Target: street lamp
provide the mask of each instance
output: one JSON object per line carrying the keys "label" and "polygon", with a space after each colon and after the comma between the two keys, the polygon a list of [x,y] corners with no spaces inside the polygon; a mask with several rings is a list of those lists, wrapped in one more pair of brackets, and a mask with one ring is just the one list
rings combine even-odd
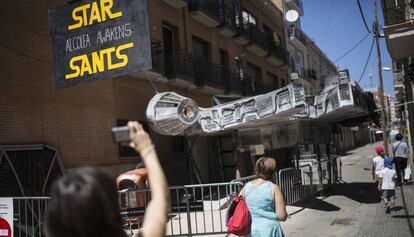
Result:
{"label": "street lamp", "polygon": [[389,67],[382,67],[382,70],[385,71],[391,71],[393,70]]}

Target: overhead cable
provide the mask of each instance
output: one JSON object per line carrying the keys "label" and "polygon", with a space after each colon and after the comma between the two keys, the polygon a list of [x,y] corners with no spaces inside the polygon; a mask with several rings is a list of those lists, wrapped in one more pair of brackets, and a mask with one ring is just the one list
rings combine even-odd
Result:
{"label": "overhead cable", "polygon": [[339,61],[350,53],[362,43],[370,34],[371,33],[367,33],[362,39],[349,50],[333,62],[335,63]]}
{"label": "overhead cable", "polygon": [[368,26],[363,12],[362,9],[360,2],[360,0],[357,0],[358,6],[360,13],[360,14],[362,18],[367,31],[370,33],[372,33],[372,32],[369,28]]}
{"label": "overhead cable", "polygon": [[393,105],[395,106],[390,106],[378,109],[373,111],[374,112],[379,112],[383,110],[394,108],[396,108],[402,106],[403,106],[414,103],[414,101],[408,101],[408,102],[397,104]]}
{"label": "overhead cable", "polygon": [[354,4],[355,0],[352,0],[348,6],[338,15],[337,16],[327,28],[325,31],[325,32],[321,41],[323,43],[325,40],[327,34],[333,27],[345,14],[352,6]]}
{"label": "overhead cable", "polygon": [[366,69],[371,57],[373,48],[375,42],[375,38],[373,38],[371,46],[366,62],[362,73],[361,74],[360,79],[359,77],[358,84],[359,84],[365,73]]}

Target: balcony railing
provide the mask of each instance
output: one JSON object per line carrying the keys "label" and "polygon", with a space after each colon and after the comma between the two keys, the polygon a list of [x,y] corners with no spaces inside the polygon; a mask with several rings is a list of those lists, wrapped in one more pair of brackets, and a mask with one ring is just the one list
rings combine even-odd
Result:
{"label": "balcony railing", "polygon": [[163,0],[164,2],[177,9],[179,9],[187,5],[187,0]]}
{"label": "balcony railing", "polygon": [[234,36],[237,32],[237,28],[236,15],[230,8],[226,7],[223,6],[221,12],[220,10],[221,23],[218,27],[219,32],[228,37]]}
{"label": "balcony railing", "polygon": [[213,63],[204,58],[200,58],[198,59],[194,59],[193,65],[194,77],[194,81],[196,86],[201,87],[208,85],[213,87],[222,89],[227,90],[230,86],[230,71],[226,66]]}
{"label": "balcony railing", "polygon": [[225,93],[229,93],[242,94],[243,88],[243,82],[244,81],[240,80],[240,76],[238,73],[234,72],[230,72],[230,87],[227,89]]}
{"label": "balcony railing", "polygon": [[174,79],[178,78],[190,81],[192,81],[192,77],[193,73],[192,68],[192,55],[189,53],[181,49],[177,48],[174,48],[170,49],[164,49],[164,53],[165,61],[164,68],[166,77],[170,79]]}
{"label": "balcony railing", "polygon": [[269,47],[270,52],[269,54],[269,58],[273,58],[277,60],[270,60],[273,61],[280,66],[286,64],[288,60],[287,61],[288,54],[287,56],[287,51],[280,45],[275,42],[272,40],[270,40]]}
{"label": "balcony railing", "polygon": [[162,51],[162,46],[160,41],[155,39],[151,39],[151,47],[152,65],[152,71],[159,72],[161,72],[162,69],[161,68]]}
{"label": "balcony railing", "polygon": [[316,80],[317,78],[316,71],[313,69],[308,69],[307,71],[307,75],[309,79],[313,79]]}
{"label": "balcony railing", "polygon": [[262,94],[270,92],[276,90],[277,88],[278,87],[274,86],[262,84],[262,86],[261,84],[258,88],[258,94]]}
{"label": "balcony railing", "polygon": [[257,92],[257,88],[252,77],[249,75],[245,74],[245,75],[242,82],[242,95],[247,96],[252,96],[258,94]]}
{"label": "balcony railing", "polygon": [[[404,1],[399,3],[401,4],[397,6],[387,6],[387,8],[384,8],[383,12],[384,18],[384,22],[386,26],[402,23],[410,20],[410,14],[413,14],[413,9],[409,5],[404,3]],[[395,4],[394,0],[391,4]]]}
{"label": "balcony railing", "polygon": [[219,3],[219,1],[215,0],[188,0],[188,6],[189,12],[194,14],[195,13],[199,12],[204,14],[206,16],[199,16],[193,15],[196,19],[206,24],[211,27],[218,26],[221,21],[221,15],[220,13],[222,9]]}
{"label": "balcony railing", "polygon": [[286,1],[288,5],[292,5],[293,4],[295,9],[299,11],[302,16],[304,11],[303,6],[303,4],[301,0],[288,0]]}
{"label": "balcony railing", "polygon": [[296,28],[289,28],[289,37],[291,40],[295,39],[299,40],[302,44],[306,45],[307,44],[306,42],[306,38],[304,34],[300,29],[295,27]]}
{"label": "balcony railing", "polygon": [[250,26],[249,28],[250,23],[248,23],[248,21],[240,15],[236,18],[237,34],[234,39],[235,39],[236,42],[242,45],[245,45],[251,42],[250,31]]}
{"label": "balcony railing", "polygon": [[256,45],[268,52],[269,52],[269,48],[271,37],[268,33],[261,30],[256,26],[258,25],[250,24],[249,25],[250,35],[251,39],[251,43]]}

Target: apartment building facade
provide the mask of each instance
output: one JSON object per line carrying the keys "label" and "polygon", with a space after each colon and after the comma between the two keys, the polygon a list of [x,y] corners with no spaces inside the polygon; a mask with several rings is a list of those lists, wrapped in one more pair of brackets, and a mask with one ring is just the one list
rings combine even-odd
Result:
{"label": "apartment building facade", "polygon": [[[145,111],[148,102],[156,92],[173,91],[193,99],[201,106],[212,106],[211,95],[249,96],[277,89],[288,84],[288,64],[282,11],[269,1],[258,0],[150,0],[148,4],[152,57],[152,70],[143,73],[82,84],[72,87],[57,89],[53,87],[53,76],[52,50],[47,11],[52,6],[77,3],[58,1],[29,2],[23,6],[18,2],[11,2],[7,5],[9,10],[0,16],[0,25],[3,32],[0,47],[1,102],[0,107],[0,144],[47,144],[59,150],[66,170],[86,165],[97,166],[114,176],[132,168],[141,160],[134,152],[113,142],[110,131],[112,127],[125,124],[129,120],[138,120],[145,124]],[[232,144],[232,134],[197,138],[192,140],[184,137],[162,136],[148,129],[156,147],[170,185],[188,183],[192,176],[188,170],[196,170],[198,182],[211,182],[229,180],[231,176],[225,177],[225,173],[235,173],[233,151],[225,146]],[[22,164],[24,157],[16,158],[16,164]],[[26,173],[24,169],[16,172]]]}
{"label": "apartment building facade", "polygon": [[[382,4],[384,23],[384,32],[388,50],[393,61],[394,82],[394,86],[398,103],[402,104],[413,101],[414,63],[414,1],[410,0],[382,0]],[[411,145],[411,149],[413,147],[414,135],[413,131],[414,129],[414,106],[411,102],[398,108],[398,116],[402,122],[400,125],[400,132],[402,132],[408,140]]]}

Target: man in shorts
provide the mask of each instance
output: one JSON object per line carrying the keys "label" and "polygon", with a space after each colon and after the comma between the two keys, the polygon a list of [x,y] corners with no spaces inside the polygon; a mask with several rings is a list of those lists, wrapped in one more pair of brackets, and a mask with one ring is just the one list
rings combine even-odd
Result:
{"label": "man in shorts", "polygon": [[395,200],[396,196],[395,191],[397,187],[396,187],[395,183],[397,176],[396,177],[396,172],[393,168],[393,162],[390,158],[386,157],[384,159],[384,164],[385,168],[381,170],[379,174],[379,178],[378,187],[379,190],[382,190],[382,194],[385,206],[386,212],[388,214],[395,209]]}

